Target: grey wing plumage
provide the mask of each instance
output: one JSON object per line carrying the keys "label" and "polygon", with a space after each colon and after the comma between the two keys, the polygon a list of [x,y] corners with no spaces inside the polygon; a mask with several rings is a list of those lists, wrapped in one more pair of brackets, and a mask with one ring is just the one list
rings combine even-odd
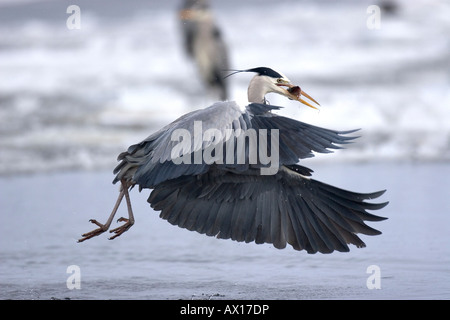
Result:
{"label": "grey wing plumage", "polygon": [[297,163],[299,159],[313,157],[313,152],[324,153],[328,153],[332,151],[328,149],[340,149],[340,145],[349,143],[357,137],[353,136],[344,136],[359,130],[337,131],[314,126],[300,121],[266,112],[270,109],[278,109],[281,107],[252,103],[246,108],[254,114],[251,121],[253,128],[257,129],[279,130],[279,156],[281,164],[293,164]]}
{"label": "grey wing plumage", "polygon": [[[227,136],[227,130],[246,130],[247,122],[242,118],[245,116],[239,107],[235,102],[218,102],[207,108],[197,110],[184,115],[141,142],[129,147],[127,151],[120,154],[117,160],[121,161],[114,171],[116,175],[113,183],[125,179],[129,180],[143,188],[152,188],[159,183],[185,175],[194,175],[206,172],[209,166],[203,161],[196,163],[193,158],[195,152],[203,150],[212,144],[220,144]],[[204,133],[211,129],[219,131],[223,140],[205,139]],[[183,156],[191,159],[191,163],[174,163],[174,159]],[[183,149],[177,148],[183,142],[190,148]],[[189,141],[181,141],[176,138],[184,135]],[[180,150],[182,154],[174,154],[174,150]]]}
{"label": "grey wing plumage", "polygon": [[[205,162],[202,156],[200,162],[195,161],[195,152],[202,152],[209,146],[213,144],[219,144],[230,138],[226,131],[241,132],[250,129],[258,130],[265,129],[269,131],[275,129],[279,130],[279,165],[295,165],[300,159],[311,157],[314,152],[330,152],[330,149],[339,149],[338,144],[345,144],[356,137],[343,136],[354,131],[335,131],[314,126],[274,114],[268,111],[279,109],[280,107],[261,104],[251,104],[247,107],[247,111],[243,112],[235,102],[218,102],[207,108],[194,111],[181,117],[152,135],[140,143],[130,146],[127,151],[120,154],[117,160],[121,161],[114,171],[116,177],[114,183],[124,178],[138,184],[142,188],[152,188],[159,183],[185,175],[196,175],[208,172],[209,164]],[[242,172],[249,168],[249,144],[245,144],[244,160],[242,165],[237,165],[237,149],[231,150],[234,154],[233,163],[228,163],[227,150],[224,150],[221,168],[225,170],[233,169]],[[189,147],[186,151],[184,148],[178,156],[191,160],[174,162],[175,156],[173,152],[180,143],[179,139],[174,139],[177,135],[178,130],[188,133]],[[221,140],[208,139],[204,140],[204,133],[211,129],[220,131]],[[268,138],[267,150],[266,154],[270,154],[272,149]],[[259,162],[252,167],[262,167]],[[196,125],[200,127],[196,133]],[[236,135],[231,138],[236,139]]]}
{"label": "grey wing plumage", "polygon": [[219,238],[240,241],[262,243],[271,243],[277,248],[283,248],[289,243],[295,250],[305,250],[309,253],[329,253],[333,251],[349,251],[348,244],[364,247],[364,243],[356,234],[376,235],[381,233],[366,225],[363,221],[378,221],[386,219],[366,212],[384,207],[387,203],[369,203],[363,200],[378,198],[384,191],[365,194],[347,191],[305,177],[287,168],[283,167],[275,176],[261,176],[250,170],[243,174],[236,174],[214,168],[202,176],[184,176],[158,185],[152,192],[148,201],[155,210],[161,210],[160,217],[183,228]]}
{"label": "grey wing plumage", "polygon": [[[354,138],[344,135],[355,131],[335,131],[317,127],[271,113],[280,107],[257,104],[250,104],[245,113],[233,102],[218,102],[211,107],[186,114],[138,144],[132,146],[119,156],[119,164],[114,171],[117,175],[114,182],[124,179],[145,188],[153,189],[148,201],[154,209],[162,211],[160,216],[175,225],[207,235],[239,241],[262,243],[271,243],[277,248],[282,248],[289,244],[296,250],[305,250],[309,253],[321,252],[348,251],[348,244],[364,247],[364,243],[356,234],[376,235],[380,232],[366,225],[364,221],[378,221],[386,219],[366,212],[384,207],[388,203],[371,203],[364,200],[379,198],[384,191],[364,194],[347,191],[309,178],[312,170],[298,164],[299,159],[310,157],[315,152],[329,152]],[[203,151],[216,143],[223,143],[227,138],[226,130],[244,131],[248,129],[279,129],[279,170],[273,175],[260,174],[261,163],[249,164],[248,156],[243,164],[204,163],[178,164],[173,162],[180,154],[171,154],[178,140],[172,138],[176,130],[183,130],[192,135],[196,130],[196,120],[201,124],[200,135],[187,138],[193,148],[179,153],[190,158],[198,151]],[[219,138],[205,138],[204,133],[210,129],[219,130]]]}

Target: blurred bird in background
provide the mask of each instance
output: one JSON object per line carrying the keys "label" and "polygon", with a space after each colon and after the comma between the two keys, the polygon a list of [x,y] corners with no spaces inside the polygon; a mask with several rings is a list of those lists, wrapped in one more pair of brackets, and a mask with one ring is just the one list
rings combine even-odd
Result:
{"label": "blurred bird in background", "polygon": [[208,0],[184,0],[181,8],[179,12],[179,18],[181,22],[182,35],[186,54],[194,60],[203,83],[208,88],[208,92],[212,92],[219,100],[227,100],[228,96],[228,90],[226,81],[223,76],[223,71],[229,69],[229,62],[227,48],[220,31],[214,20],[210,5]]}

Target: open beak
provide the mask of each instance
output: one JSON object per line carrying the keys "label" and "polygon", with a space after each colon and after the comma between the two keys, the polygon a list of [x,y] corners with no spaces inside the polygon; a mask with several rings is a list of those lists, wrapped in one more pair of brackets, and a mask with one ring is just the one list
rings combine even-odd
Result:
{"label": "open beak", "polygon": [[320,104],[316,101],[299,87],[292,84],[286,83],[279,83],[281,84],[276,84],[281,87],[284,86],[289,88],[285,90],[285,95],[290,99],[298,101],[310,107],[318,110],[318,108],[317,107],[302,99],[301,96],[303,96],[307,98],[316,104],[320,106]]}

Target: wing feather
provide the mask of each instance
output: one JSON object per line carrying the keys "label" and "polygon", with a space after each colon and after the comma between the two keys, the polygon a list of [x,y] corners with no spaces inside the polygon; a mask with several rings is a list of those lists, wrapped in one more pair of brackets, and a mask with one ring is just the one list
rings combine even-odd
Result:
{"label": "wing feather", "polygon": [[[135,182],[141,188],[153,188],[159,183],[185,175],[198,175],[207,172],[210,167],[210,163],[206,163],[203,156],[199,163],[194,154],[213,148],[217,145],[224,148],[222,161],[224,170],[232,168],[241,173],[249,169],[249,145],[245,144],[245,164],[238,164],[236,156],[236,142],[232,151],[227,149],[226,141],[238,138],[230,132],[236,133],[241,130],[255,129],[258,133],[260,129],[271,130],[275,129],[279,130],[279,163],[283,165],[294,165],[301,159],[313,156],[313,152],[328,153],[333,149],[340,149],[340,145],[348,143],[356,137],[344,136],[355,131],[335,131],[314,126],[268,112],[273,109],[279,109],[280,107],[256,104],[252,104],[247,108],[247,112],[243,112],[235,102],[218,102],[207,108],[191,112],[181,117],[141,142],[129,147],[127,151],[120,154],[118,158],[120,162],[114,171],[116,175],[113,184],[123,179]],[[233,163],[227,163],[226,152],[233,152]],[[220,132],[219,136],[212,134],[210,129]],[[177,133],[183,131],[183,135]]]}
{"label": "wing feather", "polygon": [[353,244],[360,248],[366,245],[356,234],[375,235],[381,233],[365,224],[365,221],[378,221],[384,218],[369,214],[365,211],[382,208],[381,204],[375,205],[364,201],[368,196],[372,198],[382,193],[361,194],[339,189],[305,177],[293,170],[283,167],[275,176],[255,176],[253,172],[238,174],[217,169],[213,169],[200,177],[185,176],[159,184],[153,191],[149,198],[150,205],[156,210],[161,210],[161,217],[178,226],[223,239],[260,243],[271,243],[277,248],[284,248],[288,243],[298,250],[305,250],[309,253],[321,252],[329,253],[335,250],[344,252],[349,250],[347,244]]}

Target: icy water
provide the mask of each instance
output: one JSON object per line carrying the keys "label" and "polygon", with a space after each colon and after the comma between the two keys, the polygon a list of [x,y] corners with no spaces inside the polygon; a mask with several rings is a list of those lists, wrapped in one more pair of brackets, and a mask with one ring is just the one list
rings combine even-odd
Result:
{"label": "icy water", "polygon": [[[379,213],[390,219],[370,225],[382,231],[382,235],[373,237],[362,236],[368,247],[361,249],[352,247],[350,252],[325,255],[298,252],[289,247],[279,251],[270,245],[248,244],[208,237],[173,226],[158,217],[146,202],[148,190],[141,193],[134,190],[131,195],[137,222],[129,231],[120,237],[110,241],[105,234],[82,243],[75,242],[81,234],[92,229],[89,219],[94,218],[104,222],[117,197],[117,188],[110,183],[113,174],[106,172],[73,172],[0,178],[2,217],[0,228],[0,299],[279,299],[450,299],[450,240],[448,229],[450,222],[450,203],[448,199],[450,187],[450,166],[446,164],[345,164],[314,166],[317,179],[351,190],[368,191],[387,189],[381,200],[391,203]],[[367,280],[375,273],[368,268],[373,265],[379,267],[380,289],[368,289]],[[74,265],[78,267],[80,289],[69,289],[75,283],[73,270],[67,268]],[[127,214],[123,206],[119,214]]]}
{"label": "icy water", "polygon": [[[384,233],[379,237],[362,237],[368,247],[329,255],[311,255],[288,248],[279,251],[268,245],[245,244],[211,238],[174,227],[158,217],[146,202],[148,191],[131,193],[137,222],[129,232],[111,242],[103,235],[83,243],[75,243],[81,234],[92,229],[89,219],[106,220],[117,196],[117,187],[110,184],[117,154],[187,111],[207,106],[217,99],[207,93],[198,79],[194,66],[183,54],[176,12],[180,2],[175,0],[159,1],[79,0],[82,29],[70,30],[66,27],[68,1],[0,1],[0,218],[0,299],[401,299],[450,299],[449,197],[450,181],[450,2],[434,0],[398,1],[397,11],[391,14],[382,12],[380,30],[367,28],[369,1],[334,1],[248,0],[212,1],[214,12],[229,47],[232,68],[243,69],[260,66],[269,66],[281,71],[322,104],[319,112],[273,95],[268,96],[270,103],[285,106],[281,113],[312,124],[339,130],[361,128],[359,139],[345,150],[308,160],[316,179],[347,189],[364,192],[388,189],[381,201],[391,201],[379,214],[390,219],[371,225]],[[245,104],[249,73],[229,77],[231,92],[230,99]],[[381,289],[369,289],[371,282],[372,276],[379,276]],[[79,283],[80,289],[69,289]]]}

